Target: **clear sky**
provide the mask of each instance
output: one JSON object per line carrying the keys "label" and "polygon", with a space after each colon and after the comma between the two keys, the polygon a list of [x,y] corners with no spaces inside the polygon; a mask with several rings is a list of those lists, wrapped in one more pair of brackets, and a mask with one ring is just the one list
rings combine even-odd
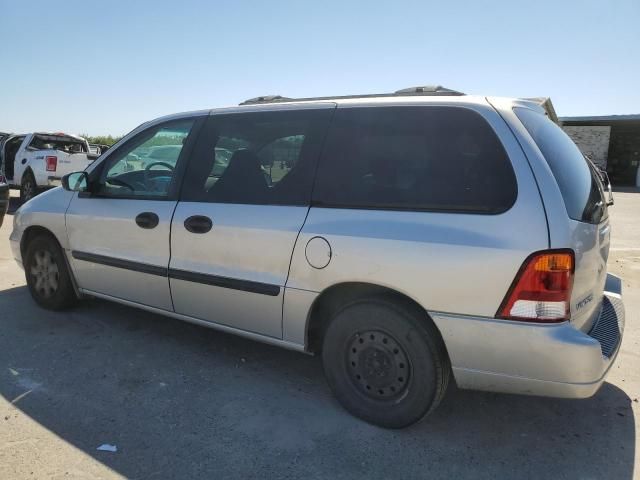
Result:
{"label": "clear sky", "polygon": [[18,131],[50,130],[95,134],[123,134],[145,121],[167,113],[235,104],[256,95],[310,96],[386,92],[417,85],[438,84],[469,93],[508,96],[551,96],[559,116],[640,113],[640,0],[627,0],[387,1],[383,2],[338,0],[304,1],[185,0],[71,1],[0,0],[0,41],[2,64],[0,71],[0,130]]}

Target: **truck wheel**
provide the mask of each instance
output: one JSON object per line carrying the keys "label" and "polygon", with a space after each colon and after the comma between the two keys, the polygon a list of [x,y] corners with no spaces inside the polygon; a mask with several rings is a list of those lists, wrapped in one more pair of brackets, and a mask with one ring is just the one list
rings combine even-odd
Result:
{"label": "truck wheel", "polygon": [[28,201],[37,195],[37,185],[34,177],[31,172],[26,172],[23,176],[20,192],[20,198],[23,203]]}
{"label": "truck wheel", "polygon": [[69,307],[77,302],[70,275],[61,249],[55,240],[47,235],[39,235],[29,242],[26,249],[24,267],[27,284],[31,295],[38,305],[49,310],[61,310]]}
{"label": "truck wheel", "polygon": [[373,424],[388,428],[400,428],[408,426],[421,420],[437,406],[445,394],[450,374],[450,365],[444,345],[437,329],[424,314],[411,306],[391,299],[369,298],[350,303],[335,314],[324,336],[322,352],[323,364],[328,383],[339,401],[350,413]]}

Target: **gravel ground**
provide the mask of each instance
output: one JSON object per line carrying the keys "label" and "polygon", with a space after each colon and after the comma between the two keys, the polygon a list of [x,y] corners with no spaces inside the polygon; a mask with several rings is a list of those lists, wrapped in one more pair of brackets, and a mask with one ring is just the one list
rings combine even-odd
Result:
{"label": "gravel ground", "polygon": [[[242,478],[506,478],[633,478],[636,468],[638,399],[640,390],[638,310],[640,306],[640,193],[618,193],[612,210],[613,236],[609,270],[623,277],[628,326],[620,355],[603,388],[590,400],[561,400],[463,391],[452,388],[440,408],[427,421],[403,431],[389,431],[371,426],[350,416],[334,401],[324,380],[319,359],[249,341],[130,308],[96,300],[87,301],[71,312],[53,313],[39,309],[29,297],[22,272],[11,257],[8,241],[12,219],[9,215],[0,231],[0,478]],[[117,445],[117,453],[96,450],[101,444]]]}

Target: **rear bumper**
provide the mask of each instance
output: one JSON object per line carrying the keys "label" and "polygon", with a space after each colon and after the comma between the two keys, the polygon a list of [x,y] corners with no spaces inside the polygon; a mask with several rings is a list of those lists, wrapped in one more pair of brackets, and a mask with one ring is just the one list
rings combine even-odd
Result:
{"label": "rear bumper", "polygon": [[432,318],[440,330],[448,350],[457,384],[461,388],[511,393],[571,398],[585,398],[594,394],[601,386],[619,351],[624,328],[625,316],[621,293],[621,283],[618,278],[609,275],[599,317],[589,333],[578,330],[569,322],[556,325],[532,324],[473,317],[463,317],[446,314],[432,313]]}
{"label": "rear bumper", "polygon": [[50,187],[54,187],[61,186],[61,178],[57,177],[49,176],[47,179],[47,181],[46,186]]}

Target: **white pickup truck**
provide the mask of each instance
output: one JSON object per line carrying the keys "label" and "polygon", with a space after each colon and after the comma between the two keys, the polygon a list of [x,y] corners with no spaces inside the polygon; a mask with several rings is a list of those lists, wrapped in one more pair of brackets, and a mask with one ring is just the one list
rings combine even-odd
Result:
{"label": "white pickup truck", "polygon": [[4,139],[0,145],[0,162],[4,167],[4,171],[8,183],[15,188],[20,188],[21,201],[26,201],[32,198],[44,189],[60,185],[61,178],[68,173],[83,170],[96,159],[97,155],[89,153],[89,145],[84,138],[62,133],[33,133],[24,135],[12,135]]}

